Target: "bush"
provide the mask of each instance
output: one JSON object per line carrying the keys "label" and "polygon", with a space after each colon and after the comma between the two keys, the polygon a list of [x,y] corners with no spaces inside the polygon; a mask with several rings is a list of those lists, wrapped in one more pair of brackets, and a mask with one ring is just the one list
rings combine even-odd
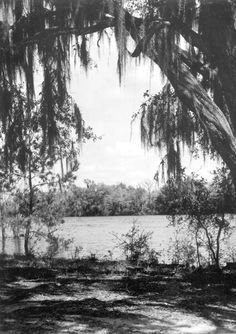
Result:
{"label": "bush", "polygon": [[132,226],[127,233],[121,235],[121,237],[116,236],[117,240],[117,247],[121,248],[128,261],[132,263],[137,264],[142,260],[150,261],[154,262],[154,256],[156,261],[157,254],[154,250],[150,248],[150,241],[152,237],[152,232],[149,231],[147,232],[141,229],[141,227],[137,225],[135,221],[134,221]]}

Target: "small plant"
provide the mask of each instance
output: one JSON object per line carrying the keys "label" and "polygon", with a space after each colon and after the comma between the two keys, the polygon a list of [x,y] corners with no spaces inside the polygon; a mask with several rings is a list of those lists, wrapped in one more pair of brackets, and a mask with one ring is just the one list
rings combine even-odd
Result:
{"label": "small plant", "polygon": [[51,260],[52,260],[56,257],[62,252],[67,252],[73,242],[73,239],[66,239],[62,237],[56,236],[55,234],[51,233],[49,233],[47,237],[48,246],[47,249],[45,256],[47,258]]}
{"label": "small plant", "polygon": [[117,247],[121,248],[128,261],[137,264],[141,261],[139,260],[144,260],[149,258],[150,250],[150,241],[152,236],[152,232],[147,232],[143,230],[137,225],[135,221],[134,221],[132,226],[128,232],[124,234],[121,235],[121,237],[116,236],[117,240],[118,240],[117,245]]}
{"label": "small plant", "polygon": [[98,259],[95,253],[90,253],[90,254],[88,258],[91,262],[97,262],[98,260]]}
{"label": "small plant", "polygon": [[74,249],[72,254],[71,257],[73,260],[76,260],[80,258],[81,253],[83,249],[83,247],[81,246],[76,246]]}
{"label": "small plant", "polygon": [[[168,257],[169,262],[177,264],[190,265],[197,265],[196,259],[197,259],[195,246],[191,244],[194,242],[192,240],[185,237],[185,238],[178,237],[176,236],[173,240],[171,237],[169,247],[167,251]],[[203,262],[203,257],[201,257],[201,258]]]}
{"label": "small plant", "polygon": [[154,266],[158,265],[159,261],[159,257],[160,253],[156,251],[154,250],[156,249],[150,249],[148,253],[148,255],[147,262],[149,266]]}

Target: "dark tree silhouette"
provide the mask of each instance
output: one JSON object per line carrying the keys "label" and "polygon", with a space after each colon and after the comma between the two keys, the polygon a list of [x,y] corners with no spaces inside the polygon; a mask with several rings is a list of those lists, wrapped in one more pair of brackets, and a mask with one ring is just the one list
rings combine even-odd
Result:
{"label": "dark tree silhouette", "polygon": [[[125,58],[127,54],[126,42],[129,34],[137,44],[132,56],[137,57],[142,53],[151,59],[157,64],[172,86],[180,102],[182,113],[191,112],[207,138],[213,150],[220,155],[231,171],[234,182],[236,186],[236,66],[235,48],[236,40],[235,21],[236,7],[234,1],[220,0],[190,0],[128,1],[125,8],[122,0],[29,0],[27,9],[23,0],[1,1],[1,6],[2,16],[0,42],[0,99],[2,131],[6,134],[5,151],[9,156],[17,147],[9,146],[9,134],[14,126],[11,116],[15,103],[12,92],[17,84],[20,75],[25,78],[26,84],[27,99],[32,99],[34,95],[34,64],[39,61],[44,75],[40,108],[41,112],[41,123],[46,147],[52,148],[58,134],[56,119],[60,117],[60,112],[67,94],[67,85],[70,74],[70,53],[72,43],[83,64],[87,69],[89,64],[88,39],[91,34],[96,33],[100,34],[108,27],[114,28],[118,49],[118,66],[120,77],[125,69]],[[173,140],[173,152],[177,150],[178,140]],[[172,159],[172,163],[178,166],[178,159]],[[153,125],[152,119],[147,126]],[[185,126],[184,121],[180,128]],[[172,139],[171,134],[168,140]]]}

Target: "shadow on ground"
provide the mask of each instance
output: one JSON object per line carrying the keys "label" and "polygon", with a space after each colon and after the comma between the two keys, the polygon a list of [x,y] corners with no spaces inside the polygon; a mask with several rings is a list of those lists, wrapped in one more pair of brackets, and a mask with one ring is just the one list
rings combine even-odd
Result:
{"label": "shadow on ground", "polygon": [[43,333],[59,334],[64,333],[79,333],[83,334],[94,333],[99,334],[126,333],[149,334],[147,333],[184,334],[198,333],[205,334],[223,334],[236,333],[236,297],[233,291],[228,295],[221,284],[210,284],[197,287],[190,283],[175,277],[152,277],[148,276],[136,277],[124,277],[124,275],[109,274],[85,275],[77,271],[68,273],[57,271],[50,271],[48,276],[41,273],[36,278],[31,272],[30,271],[17,269],[12,277],[4,276],[0,288],[1,303],[0,318],[0,333],[12,334]]}

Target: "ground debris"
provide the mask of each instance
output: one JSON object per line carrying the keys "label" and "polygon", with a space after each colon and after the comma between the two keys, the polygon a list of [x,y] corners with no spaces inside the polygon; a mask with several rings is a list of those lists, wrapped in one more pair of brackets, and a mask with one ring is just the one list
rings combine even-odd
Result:
{"label": "ground debris", "polygon": [[98,334],[149,333],[181,334],[188,333],[227,334],[236,332],[236,294],[225,294],[224,288],[218,284],[211,284],[198,287],[191,283],[172,276],[161,275],[141,275],[125,276],[125,271],[119,275],[113,271],[108,274],[104,274],[106,268],[104,262],[100,273],[99,268],[99,263],[96,263],[96,276],[95,269],[86,271],[86,266],[83,261],[83,272],[77,271],[66,273],[57,268],[48,271],[48,278],[44,267],[44,274],[39,274],[41,268],[37,268],[37,275],[32,275],[33,269],[28,274],[24,268],[22,271],[10,269],[12,273],[21,272],[21,275],[12,275],[9,281],[7,274],[0,287],[1,306],[0,313],[0,333],[12,334],[41,333],[59,334],[66,333]]}

